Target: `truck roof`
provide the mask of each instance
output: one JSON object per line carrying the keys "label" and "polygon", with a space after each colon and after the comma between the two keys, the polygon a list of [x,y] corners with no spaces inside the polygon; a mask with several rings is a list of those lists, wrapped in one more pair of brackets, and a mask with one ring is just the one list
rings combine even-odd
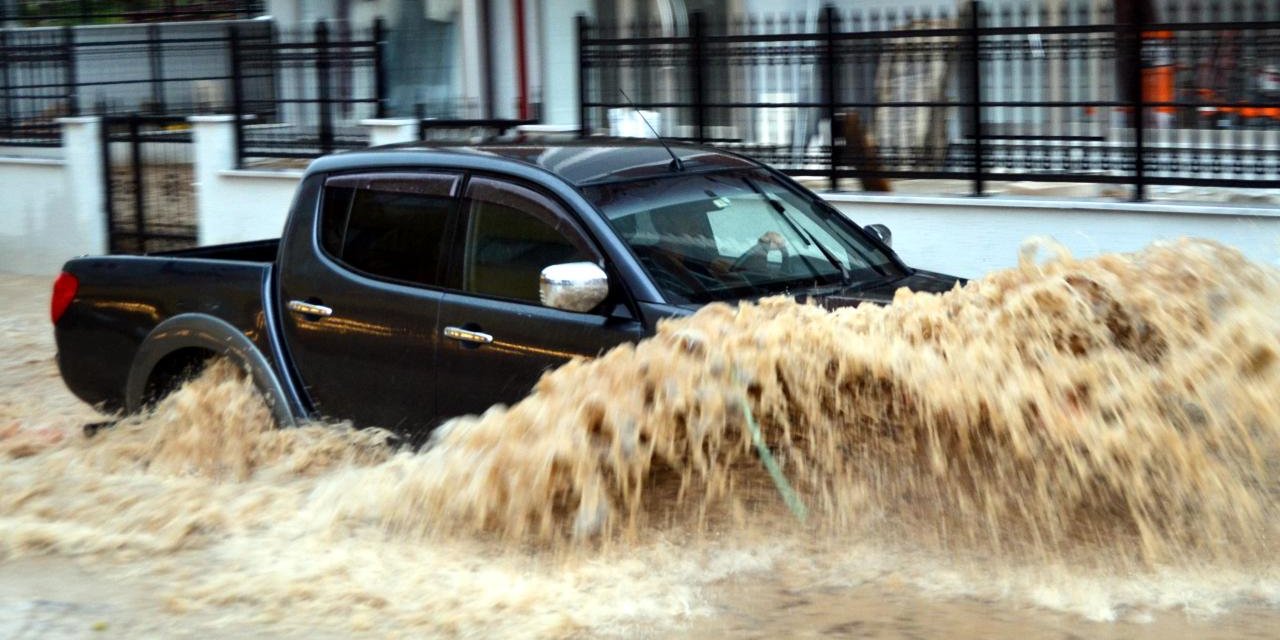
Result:
{"label": "truck roof", "polygon": [[[385,165],[389,155],[394,155],[399,163],[451,166],[451,160],[462,166],[474,169],[477,159],[533,166],[554,174],[575,187],[654,177],[671,172],[671,157],[658,141],[641,139],[587,139],[572,141],[509,143],[492,143],[469,146],[432,146],[427,142],[400,143],[328,156],[314,162],[307,172],[328,172],[366,168],[372,164]],[[758,163],[745,157],[726,151],[704,146],[667,141],[672,153],[679,157],[686,170],[708,170],[758,167]]]}

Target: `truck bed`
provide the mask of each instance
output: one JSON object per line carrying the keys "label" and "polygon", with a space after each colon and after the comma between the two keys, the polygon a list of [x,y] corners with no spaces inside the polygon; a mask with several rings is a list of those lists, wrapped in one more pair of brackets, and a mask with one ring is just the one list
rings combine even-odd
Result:
{"label": "truck bed", "polygon": [[183,258],[197,258],[209,260],[217,260],[270,263],[274,261],[279,247],[280,239],[272,239],[207,246],[149,254],[149,256]]}
{"label": "truck bed", "polygon": [[271,280],[278,239],[205,247],[140,256],[113,256],[78,258],[67,263],[63,270],[78,279],[78,293],[54,329],[58,347],[58,364],[68,388],[84,401],[110,412],[124,408],[127,375],[141,343],[159,323],[180,314],[195,313],[211,315],[236,327],[265,353],[270,353],[266,339],[267,314],[264,305]]}

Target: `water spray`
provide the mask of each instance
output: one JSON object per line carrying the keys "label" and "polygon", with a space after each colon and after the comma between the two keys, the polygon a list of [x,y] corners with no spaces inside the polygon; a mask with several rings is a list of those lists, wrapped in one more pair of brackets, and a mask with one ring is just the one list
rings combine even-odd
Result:
{"label": "water spray", "polygon": [[807,519],[807,510],[797,493],[784,476],[779,465],[764,441],[758,424],[754,417],[749,404],[744,396],[742,403],[744,416],[752,437],[752,441],[776,488],[787,506],[799,521],[803,524]]}

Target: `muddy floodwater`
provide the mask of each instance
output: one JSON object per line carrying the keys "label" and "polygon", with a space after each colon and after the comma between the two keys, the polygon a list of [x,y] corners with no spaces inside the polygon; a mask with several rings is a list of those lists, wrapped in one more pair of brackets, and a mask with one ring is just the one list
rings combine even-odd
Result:
{"label": "muddy floodwater", "polygon": [[422,451],[393,450],[379,431],[324,423],[280,432],[237,368],[220,362],[149,412],[87,439],[80,426],[105,419],[66,391],[57,374],[47,303],[52,278],[0,275],[0,638],[259,637],[263,638],[430,637],[1273,638],[1280,628],[1280,275],[1216,244],[1182,241],[1129,255],[1075,261],[1052,245],[1027,245],[1021,265],[943,295],[899,294],[892,307],[830,311],[780,298],[738,308],[717,305],[661,328],[657,338],[549,373],[525,402],[449,422]]}

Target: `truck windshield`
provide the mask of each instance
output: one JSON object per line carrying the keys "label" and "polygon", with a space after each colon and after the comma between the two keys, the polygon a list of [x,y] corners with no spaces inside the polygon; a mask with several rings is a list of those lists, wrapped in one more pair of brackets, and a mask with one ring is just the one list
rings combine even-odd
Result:
{"label": "truck windshield", "polygon": [[831,286],[859,286],[907,275],[899,264],[841,215],[761,169],[710,173],[677,173],[650,180],[606,184],[583,188],[584,195],[602,212],[616,232],[630,245],[668,300],[677,303],[702,303]]}

